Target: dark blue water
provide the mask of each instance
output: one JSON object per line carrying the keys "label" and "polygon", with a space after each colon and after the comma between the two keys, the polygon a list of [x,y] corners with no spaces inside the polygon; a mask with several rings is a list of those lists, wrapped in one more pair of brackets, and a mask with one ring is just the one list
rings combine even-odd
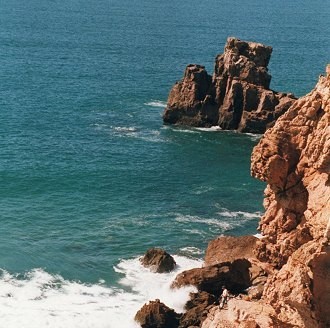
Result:
{"label": "dark blue water", "polygon": [[330,60],[330,1],[223,1],[97,0],[40,1],[0,0],[0,105],[1,111],[0,138],[0,266],[5,272],[22,274],[38,268],[72,281],[94,283],[101,279],[108,286],[117,286],[121,275],[112,268],[124,259],[136,258],[151,246],[164,247],[172,253],[190,257],[201,257],[208,241],[220,234],[254,234],[262,211],[263,184],[251,178],[249,172],[251,151],[258,137],[228,132],[219,132],[163,127],[161,116],[171,85],[182,76],[185,66],[190,63],[204,64],[211,75],[216,54],[221,53],[228,36],[264,43],[274,48],[269,68],[273,77],[271,87],[276,90],[292,92],[300,96],[310,91]]}

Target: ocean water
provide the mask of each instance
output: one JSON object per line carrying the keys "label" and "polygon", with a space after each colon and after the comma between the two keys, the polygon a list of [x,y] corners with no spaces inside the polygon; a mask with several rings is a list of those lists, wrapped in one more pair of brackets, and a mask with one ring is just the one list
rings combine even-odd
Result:
{"label": "ocean water", "polygon": [[[262,204],[264,184],[251,178],[249,172],[251,150],[260,137],[210,129],[175,128],[163,125],[161,117],[169,90],[175,81],[181,78],[186,65],[190,63],[204,64],[211,75],[216,54],[221,53],[228,35],[264,43],[274,48],[270,66],[273,89],[303,95],[311,90],[330,59],[329,1],[319,0],[267,1],[224,1],[96,0],[56,0],[0,1],[0,219],[0,327],[136,327],[133,318],[136,311],[148,300],[158,298],[178,311],[182,310],[191,288],[171,292],[169,285],[177,273],[185,269],[200,266],[208,241],[222,234],[227,235],[255,234],[263,209]],[[178,267],[174,273],[159,275],[142,268],[138,259],[149,247],[163,247],[176,257]]]}

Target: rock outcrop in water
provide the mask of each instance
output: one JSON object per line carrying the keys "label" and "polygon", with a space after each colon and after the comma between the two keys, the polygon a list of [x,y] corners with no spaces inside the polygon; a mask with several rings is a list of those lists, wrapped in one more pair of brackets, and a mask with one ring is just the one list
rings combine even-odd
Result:
{"label": "rock outcrop in water", "polygon": [[146,253],[140,260],[143,266],[150,268],[151,271],[159,273],[169,272],[173,270],[175,268],[176,264],[176,263],[173,257],[164,250],[159,248],[150,248]]}
{"label": "rock outcrop in water", "polygon": [[180,315],[179,315],[172,309],[168,307],[158,299],[154,301],[151,301],[143,306],[137,313],[134,319],[140,324],[142,328],[176,328],[178,327]]}
{"label": "rock outcrop in water", "polygon": [[[268,130],[253,151],[251,170],[253,176],[267,182],[264,204],[266,211],[260,222],[260,229],[263,237],[258,241],[250,237],[222,237],[210,242],[206,255],[204,268],[189,270],[178,275],[173,284],[176,287],[193,283],[198,289],[200,294],[193,294],[186,309],[192,314],[186,317],[186,321],[180,321],[177,327],[185,327],[189,324],[204,328],[294,328],[325,328],[330,326],[330,187],[330,64],[327,69],[327,77],[321,76],[314,90],[294,103],[286,113],[279,118],[274,127]],[[220,310],[217,301],[211,304],[212,300],[219,298],[219,284],[226,283],[231,292],[236,292],[235,298],[230,299],[225,310]],[[228,250],[237,245],[245,259],[239,259],[239,250],[232,253]],[[238,271],[233,269],[235,264],[243,264]],[[237,272],[243,272],[242,277],[237,279]],[[217,261],[228,261],[221,264]],[[246,291],[241,290],[250,286]]]}
{"label": "rock outcrop in water", "polygon": [[175,84],[169,94],[167,105],[163,115],[164,123],[202,127],[219,126],[223,129],[233,129],[243,132],[262,133],[274,123],[276,119],[286,111],[295,101],[295,97],[291,94],[279,93],[269,89],[271,78],[267,68],[271,56],[272,48],[259,43],[242,41],[235,38],[228,38],[225,48],[224,53],[216,57],[214,74],[212,78],[206,71],[203,65],[187,65],[183,79]]}

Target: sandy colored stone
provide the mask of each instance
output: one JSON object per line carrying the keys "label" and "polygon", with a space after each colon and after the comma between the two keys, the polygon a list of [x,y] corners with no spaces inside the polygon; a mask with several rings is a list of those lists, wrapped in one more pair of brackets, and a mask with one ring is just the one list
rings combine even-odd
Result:
{"label": "sandy colored stone", "polygon": [[255,257],[254,253],[254,249],[256,245],[257,238],[253,236],[242,236],[238,237],[228,236],[221,236],[209,242],[206,252],[205,257],[205,266],[211,265],[223,262],[231,261],[242,258],[250,258]]}

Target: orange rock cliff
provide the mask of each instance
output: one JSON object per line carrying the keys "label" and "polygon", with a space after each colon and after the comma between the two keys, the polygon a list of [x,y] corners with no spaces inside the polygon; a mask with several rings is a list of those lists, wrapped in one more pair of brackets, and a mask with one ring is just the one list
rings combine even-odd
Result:
{"label": "orange rock cliff", "polygon": [[[294,102],[287,112],[280,117],[272,128],[268,129],[252,152],[251,175],[267,183],[264,201],[265,213],[261,219],[259,227],[262,235],[261,239],[251,236],[232,237],[222,236],[210,242],[207,249],[203,267],[184,271],[177,276],[172,284],[173,289],[188,285],[194,285],[198,292],[190,294],[191,298],[187,303],[183,314],[176,314],[164,304],[157,300],[146,305],[137,313],[136,319],[142,327],[187,328],[191,327],[212,328],[323,328],[330,327],[330,140],[330,65],[327,66],[327,76],[321,76],[316,86],[310,93]],[[229,299],[225,309],[219,308],[219,298],[223,284],[236,296]]]}
{"label": "orange rock cliff", "polygon": [[274,273],[267,281],[263,295],[263,300],[272,305],[276,311],[279,319],[299,327],[328,327],[330,323],[330,257],[329,252],[330,200],[330,66],[328,64],[326,77],[321,75],[315,89],[297,101],[276,123],[274,127],[268,130],[253,151],[251,169],[252,176],[268,183],[265,193],[264,206],[266,211],[261,220],[259,227],[264,237],[257,246],[257,256],[260,260],[270,263],[274,268]]}

